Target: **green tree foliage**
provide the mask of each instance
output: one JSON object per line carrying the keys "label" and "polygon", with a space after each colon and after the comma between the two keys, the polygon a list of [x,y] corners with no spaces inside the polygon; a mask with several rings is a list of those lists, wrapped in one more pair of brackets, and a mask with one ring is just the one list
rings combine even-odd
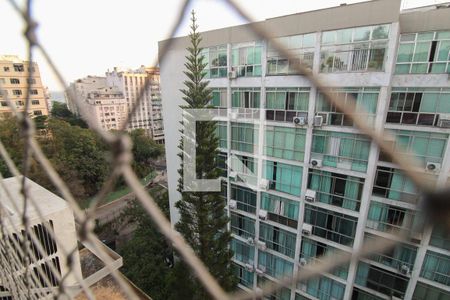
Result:
{"label": "green tree foliage", "polygon": [[135,129],[130,134],[133,144],[132,152],[133,154],[133,168],[139,177],[144,177],[149,174],[152,169],[151,161],[162,155],[163,151],[162,146],[158,144],[154,141],[148,137],[143,129]]}
{"label": "green tree foliage", "polygon": [[86,122],[82,119],[75,115],[68,109],[66,104],[64,103],[54,101],[52,104],[51,116],[55,118],[64,120],[72,125],[78,126],[84,128],[88,128],[88,126]]}
{"label": "green tree foliage", "polygon": [[[170,299],[173,292],[172,279],[171,281],[173,263],[172,250],[165,238],[158,230],[142,207],[136,204],[134,204],[121,215],[129,222],[136,224],[137,228],[132,237],[119,251],[122,256],[124,261],[124,265],[121,270],[130,280],[155,300],[163,300]],[[166,216],[169,217],[169,204],[167,191],[153,197]],[[186,298],[177,298],[181,300]]]}
{"label": "green tree foliage", "polygon": [[[90,129],[71,124],[62,118],[49,118],[34,118],[39,139],[38,140],[45,154],[59,174],[69,187],[75,198],[82,202],[96,194],[111,171],[111,156],[108,146]],[[151,160],[157,158],[162,152],[162,148],[140,130],[136,130],[130,133],[134,143],[133,152],[134,159],[133,166],[139,177],[143,177],[149,174],[152,169]],[[24,141],[17,121],[13,118],[6,118],[0,121],[0,139],[16,165],[21,171],[22,165]],[[37,161],[32,156],[30,162],[31,164],[28,177],[39,184],[54,192],[58,193]],[[0,172],[5,177],[12,176],[4,160],[0,158]],[[63,109],[55,108],[60,111],[62,116],[67,116]]]}
{"label": "green tree foliage", "polygon": [[[229,221],[225,213],[225,202],[219,192],[184,192],[182,181],[183,173],[182,165],[179,170],[180,178],[178,189],[182,196],[181,200],[176,204],[180,214],[180,221],[176,224],[176,228],[184,237],[198,256],[205,264],[211,273],[226,290],[234,289],[236,283],[231,264],[232,252],[229,248],[231,236],[226,226]],[[188,53],[185,65],[187,70],[184,72],[188,79],[184,81],[185,89],[181,90],[187,108],[207,108],[213,95],[208,87],[209,81],[203,80],[206,74],[204,70],[206,65],[203,61],[200,45],[201,37],[197,30],[196,18],[193,11],[192,18],[191,32],[189,36],[191,44],[187,49]],[[199,122],[196,127],[197,148],[196,153],[196,175],[198,179],[209,179],[218,178],[220,173],[216,160],[218,153],[218,139],[215,133],[216,122]],[[184,273],[175,275],[180,280],[184,277],[183,282],[192,282],[193,292],[189,295],[185,295],[186,299],[206,299],[210,297],[200,283],[182,266],[176,266]],[[180,149],[183,150],[183,144],[180,140]],[[180,153],[181,160],[184,154]]]}

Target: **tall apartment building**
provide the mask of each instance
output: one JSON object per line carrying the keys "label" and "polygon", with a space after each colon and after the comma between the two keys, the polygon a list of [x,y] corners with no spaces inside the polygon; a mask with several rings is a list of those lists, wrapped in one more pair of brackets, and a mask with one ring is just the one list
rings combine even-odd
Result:
{"label": "tall apartment building", "polygon": [[147,68],[143,66],[136,70],[120,70],[117,68],[110,72],[106,72],[106,79],[109,86],[118,86],[122,91],[125,97],[129,112],[139,98],[141,88],[143,88],[147,81],[151,81],[149,87],[144,93],[144,97],[136,111],[131,117],[128,127],[129,130],[140,128],[145,129],[149,135],[158,143],[164,143],[164,133],[161,109],[161,101],[159,83],[159,68]]}
{"label": "tall apartment building", "polygon": [[123,125],[126,120],[128,113],[128,108],[123,93],[116,87],[111,87],[107,88],[103,88],[88,93],[86,102],[87,106],[87,112],[90,114],[91,118],[105,130],[119,130]]}
{"label": "tall apartment building", "polygon": [[[313,279],[282,289],[268,299],[450,299],[450,241],[448,227],[437,225],[433,228],[424,225],[416,188],[370,139],[359,133],[350,120],[324,100],[323,95],[305,78],[296,74],[294,66],[301,60],[335,92],[345,97],[354,96],[359,111],[376,130],[390,130],[394,135],[393,147],[398,155],[405,155],[397,145],[406,148],[419,163],[416,169],[443,186],[449,181],[450,165],[450,9],[448,5],[432,6],[400,11],[400,0],[378,0],[273,18],[259,22],[297,58],[290,61],[278,54],[267,40],[258,39],[248,24],[201,33],[210,86],[213,90],[212,104],[220,110],[233,109],[231,114],[223,113],[217,129],[220,140],[220,162],[230,159],[229,165],[223,164],[223,195],[227,202],[233,236],[234,262],[241,289],[254,289],[267,281],[273,281],[301,270],[325,254],[355,251],[366,241],[374,238],[397,239],[390,232],[393,228],[409,233],[411,238],[388,251],[349,263]],[[182,94],[186,48],[190,44],[187,37],[175,38],[161,65],[161,83],[165,128],[169,191],[172,223],[178,221],[179,215],[173,204],[181,198],[176,188],[179,177],[177,170],[180,166],[179,149]]]}
{"label": "tall apartment building", "polygon": [[[107,82],[105,77],[97,76],[88,76],[82,79],[78,79],[70,84],[68,88],[68,92],[66,94],[66,98],[68,109],[73,113],[80,116],[80,105],[85,103],[89,93],[94,92],[107,87]],[[71,95],[74,99],[68,96],[67,94]]]}
{"label": "tall apartment building", "polygon": [[[31,66],[28,61],[25,61],[14,55],[0,55],[0,117],[6,115],[11,114],[11,110],[7,103],[6,99],[7,97],[14,102],[18,111],[24,111],[28,84],[31,84],[30,95],[30,106],[29,111],[31,116],[35,116],[48,115],[48,108],[43,85],[41,79],[38,64],[32,61]],[[30,69],[32,69],[32,77],[29,78]]]}

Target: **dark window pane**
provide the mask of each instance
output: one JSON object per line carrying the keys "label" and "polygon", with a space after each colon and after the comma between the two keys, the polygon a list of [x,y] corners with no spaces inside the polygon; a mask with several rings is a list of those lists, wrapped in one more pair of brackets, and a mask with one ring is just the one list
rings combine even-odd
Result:
{"label": "dark window pane", "polygon": [[434,122],[435,115],[433,114],[419,114],[418,123],[420,125],[428,125],[432,126]]}
{"label": "dark window pane", "polygon": [[398,113],[388,112],[386,122],[389,123],[400,123],[401,119],[401,113]]}
{"label": "dark window pane", "polygon": [[331,114],[330,126],[331,125],[339,125],[339,127],[342,123],[343,115],[341,114]]}
{"label": "dark window pane", "polygon": [[405,124],[416,124],[417,118],[417,113],[405,113],[403,114],[402,123]]}
{"label": "dark window pane", "polygon": [[274,120],[274,111],[272,110],[267,110],[266,113],[266,120]]}

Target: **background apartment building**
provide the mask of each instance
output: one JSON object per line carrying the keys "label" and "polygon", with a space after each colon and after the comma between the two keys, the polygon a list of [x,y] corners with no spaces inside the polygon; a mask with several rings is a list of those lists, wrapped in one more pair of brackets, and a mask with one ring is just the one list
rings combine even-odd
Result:
{"label": "background apartment building", "polygon": [[90,115],[92,120],[101,126],[105,130],[119,130],[123,125],[126,120],[128,113],[128,108],[123,94],[117,87],[110,87],[108,88],[103,88],[88,93],[86,102],[87,106],[87,111]]}
{"label": "background apartment building", "polygon": [[113,85],[119,87],[124,94],[129,112],[138,100],[140,95],[140,91],[145,85],[147,81],[150,81],[149,88],[143,92],[143,100],[132,116],[128,125],[129,130],[140,128],[145,129],[149,135],[158,143],[164,144],[164,133],[161,109],[161,101],[159,83],[159,69],[151,67],[147,68],[143,66],[136,70],[120,70],[116,68],[112,71],[106,73],[106,79],[109,86]]}
{"label": "background apartment building", "polygon": [[[31,84],[30,97],[30,106],[29,111],[31,116],[35,116],[48,115],[48,108],[43,85],[41,79],[38,64],[32,61],[31,67],[28,61],[21,60],[18,56],[12,55],[0,55],[0,116],[11,114],[11,110],[8,106],[6,99],[6,97],[14,102],[18,111],[24,111],[28,84]],[[32,77],[29,78],[30,69],[32,69]]]}
{"label": "background apartment building", "polygon": [[[290,50],[297,58],[289,60],[279,55],[267,40],[258,40],[248,24],[202,33],[208,76],[213,93],[212,105],[223,111],[217,130],[220,140],[220,159],[223,170],[223,195],[227,202],[233,236],[234,261],[241,289],[255,289],[266,281],[293,274],[323,255],[358,250],[364,242],[375,237],[395,239],[388,231],[395,229],[408,232],[412,238],[388,251],[349,263],[321,276],[282,290],[273,295],[269,299],[450,299],[450,240],[447,228],[424,226],[416,188],[370,139],[360,133],[345,116],[324,100],[323,95],[293,68],[301,59],[335,92],[345,97],[351,95],[356,99],[356,105],[376,130],[388,129],[394,134],[393,148],[400,155],[404,155],[396,145],[407,148],[418,162],[417,169],[442,186],[449,182],[450,164],[450,8],[446,5],[400,11],[400,0],[379,0],[290,15],[266,20],[260,23]],[[175,39],[161,66],[161,82],[165,128],[169,191],[172,222],[177,222],[179,215],[174,205],[181,197],[176,188],[179,177],[177,170],[180,166],[179,149],[182,94],[186,48],[190,44],[187,36]],[[227,166],[224,162],[229,158],[231,163]],[[228,116],[225,109],[233,109]]]}

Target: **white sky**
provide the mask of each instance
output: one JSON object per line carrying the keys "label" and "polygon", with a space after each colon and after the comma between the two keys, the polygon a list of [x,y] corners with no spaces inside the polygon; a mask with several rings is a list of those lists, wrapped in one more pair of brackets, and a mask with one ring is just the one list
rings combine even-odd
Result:
{"label": "white sky", "polygon": [[[68,82],[89,75],[103,75],[108,68],[119,66],[136,68],[142,65],[150,65],[157,54],[158,41],[165,39],[177,13],[181,0],[58,0],[36,0],[34,6],[34,15],[39,24],[37,33],[39,38]],[[256,19],[262,20],[267,18],[338,5],[343,2],[348,3],[362,2],[365,0],[238,0]],[[0,54],[14,54],[26,58],[26,45],[22,35],[24,24],[7,0],[0,0],[0,25],[1,31]],[[228,9],[222,0],[194,0],[192,7],[196,11],[201,31],[241,24],[245,23]],[[62,90],[41,56],[36,55],[34,60],[39,64],[44,85],[49,86],[51,91]],[[438,0],[405,0],[401,7],[413,7],[442,2]],[[186,35],[189,30],[187,17],[176,35]]]}

